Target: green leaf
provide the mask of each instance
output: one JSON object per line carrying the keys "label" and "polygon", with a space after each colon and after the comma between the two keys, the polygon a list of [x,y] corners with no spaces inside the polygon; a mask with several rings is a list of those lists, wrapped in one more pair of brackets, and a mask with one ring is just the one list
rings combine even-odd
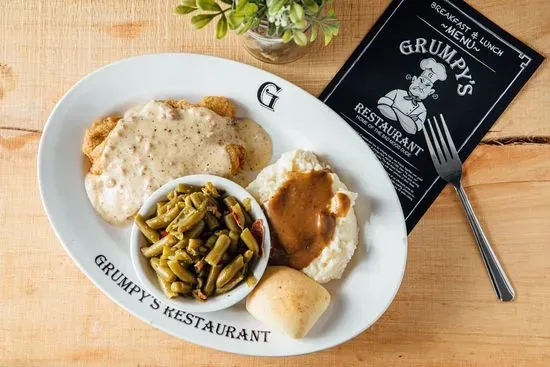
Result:
{"label": "green leaf", "polygon": [[324,32],[324,41],[326,47],[331,41],[333,37],[331,33]]}
{"label": "green leaf", "polygon": [[204,27],[208,24],[209,24],[212,19],[218,15],[216,14],[200,14],[192,17],[191,20],[192,25],[194,26],[198,29],[200,29]]}
{"label": "green leaf", "polygon": [[233,5],[233,0],[221,0],[222,2],[228,5]]}
{"label": "green leaf", "polygon": [[197,0],[197,5],[201,10],[208,11],[221,11],[221,9],[219,5],[214,1],[216,0]]}
{"label": "green leaf", "polygon": [[286,2],[286,0],[273,0],[273,1],[270,6],[269,4],[268,10],[268,14],[271,16],[273,16],[277,15],[285,4]]}
{"label": "green leaf", "polygon": [[333,36],[337,36],[339,33],[339,23],[335,25],[334,24],[332,34]]}
{"label": "green leaf", "polygon": [[175,9],[175,13],[178,14],[185,15],[183,14],[188,14],[198,9],[196,9],[196,8],[183,5],[178,5]]}
{"label": "green leaf", "polygon": [[301,21],[295,23],[293,26],[295,29],[299,29],[302,30],[306,28],[307,26],[307,22],[305,20],[301,20]]}
{"label": "green leaf", "polygon": [[303,1],[306,6],[306,8],[309,12],[310,13],[317,14],[317,13],[319,10],[319,5],[313,0],[303,0]]}
{"label": "green leaf", "polygon": [[247,17],[253,16],[258,10],[258,6],[256,4],[252,3],[249,3],[245,5],[242,10],[242,13]]}
{"label": "green leaf", "polygon": [[245,18],[241,15],[234,11],[233,11],[229,13],[227,17],[229,28],[233,30],[237,29],[243,22]]}
{"label": "green leaf", "polygon": [[305,46],[307,43],[307,38],[306,36],[303,32],[299,31],[294,31],[294,39],[295,43],[301,46]]}
{"label": "green leaf", "polygon": [[313,43],[317,39],[318,35],[318,27],[316,26],[312,26],[312,29],[310,37],[310,42]]}
{"label": "green leaf", "polygon": [[235,9],[236,11],[240,12],[245,6],[246,5],[248,4],[248,0],[239,0]]}
{"label": "green leaf", "polygon": [[182,0],[181,3],[181,5],[194,8],[197,8],[196,0]]}
{"label": "green leaf", "polygon": [[226,16],[222,14],[222,15],[216,26],[216,35],[217,39],[222,39],[227,34],[228,28],[228,22]]}
{"label": "green leaf", "polygon": [[293,37],[292,32],[290,29],[287,29],[283,34],[282,39],[284,43],[288,43],[292,38]]}
{"label": "green leaf", "polygon": [[238,35],[240,35],[248,31],[253,26],[254,22],[254,18],[248,18],[242,25],[240,29],[237,32]]}
{"label": "green leaf", "polygon": [[329,24],[325,24],[323,28],[324,33],[328,33],[334,36],[338,35],[339,31],[339,23],[337,22],[335,23]]}
{"label": "green leaf", "polygon": [[292,3],[290,10],[289,15],[292,21],[292,22],[297,23],[303,20],[304,18],[304,11],[303,7],[299,4],[295,2],[296,3]]}

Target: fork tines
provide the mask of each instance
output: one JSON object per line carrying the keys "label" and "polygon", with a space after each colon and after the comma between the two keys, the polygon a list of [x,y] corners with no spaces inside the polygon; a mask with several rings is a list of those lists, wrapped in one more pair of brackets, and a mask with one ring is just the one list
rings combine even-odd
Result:
{"label": "fork tines", "polygon": [[[427,126],[423,130],[431,157],[435,165],[441,165],[450,160],[459,159],[458,154],[442,114],[440,114],[441,123],[439,124],[437,119],[435,116],[427,119]],[[441,131],[440,124],[441,124],[445,133],[445,138]],[[436,134],[432,125],[432,119],[435,126]],[[427,131],[429,127],[430,135]]]}

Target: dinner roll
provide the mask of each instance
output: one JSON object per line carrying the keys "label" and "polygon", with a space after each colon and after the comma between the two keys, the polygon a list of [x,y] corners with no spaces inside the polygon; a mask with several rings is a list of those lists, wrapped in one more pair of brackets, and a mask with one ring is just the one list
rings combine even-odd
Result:
{"label": "dinner roll", "polygon": [[317,321],[327,308],[330,302],[330,294],[326,289],[301,272],[292,268],[283,266],[270,266],[266,270],[261,280],[247,298],[246,307],[249,313],[258,320],[283,333],[294,338],[301,338],[305,336]]}

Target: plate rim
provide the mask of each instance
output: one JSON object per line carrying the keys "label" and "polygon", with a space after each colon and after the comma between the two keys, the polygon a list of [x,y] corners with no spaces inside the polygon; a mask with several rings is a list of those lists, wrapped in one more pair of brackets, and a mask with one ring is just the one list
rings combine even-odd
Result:
{"label": "plate rim", "polygon": [[385,178],[391,185],[391,195],[400,208],[398,211],[400,230],[403,240],[402,244],[403,250],[403,255],[400,263],[401,269],[399,280],[392,292],[392,296],[379,314],[375,316],[372,322],[355,332],[321,347],[315,347],[302,351],[292,352],[283,355],[274,353],[260,354],[254,353],[254,348],[245,348],[241,351],[236,351],[231,348],[219,343],[213,343],[207,340],[199,342],[190,340],[187,336],[173,332],[165,327],[150,320],[131,309],[122,302],[120,302],[86,271],[73,252],[61,237],[57,227],[53,220],[44,195],[43,178],[43,151],[46,137],[54,116],[64,102],[80,85],[93,76],[102,72],[106,69],[137,59],[148,58],[182,57],[201,58],[208,59],[215,62],[233,64],[239,66],[253,69],[269,77],[286,82],[312,98],[320,107],[328,109],[333,115],[335,123],[340,124],[341,128],[350,130],[357,139],[361,139],[355,131],[333,110],[316,97],[298,85],[266,70],[241,62],[216,56],[185,52],[163,52],[159,53],[147,53],[117,60],[104,65],[83,76],[65,92],[52,109],[43,127],[37,154],[37,177],[41,202],[51,227],[65,251],[83,274],[105,295],[113,302],[138,319],[172,336],[191,344],[239,355],[243,355],[263,357],[275,357],[304,355],[330,349],[349,341],[361,334],[377,322],[393,302],[402,284],[406,269],[408,254],[408,240],[404,216],[397,193],[385,169],[379,159],[366,142],[361,141],[376,159],[375,161],[382,169]]}

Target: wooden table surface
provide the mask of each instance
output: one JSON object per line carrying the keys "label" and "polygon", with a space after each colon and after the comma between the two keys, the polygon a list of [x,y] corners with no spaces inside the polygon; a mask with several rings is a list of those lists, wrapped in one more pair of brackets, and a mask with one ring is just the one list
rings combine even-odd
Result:
{"label": "wooden table surface", "polygon": [[[409,236],[409,257],[404,281],[394,302],[377,323],[367,331],[343,345],[311,355],[281,359],[244,357],[215,351],[178,340],[135,318],[107,298],[82,274],[61,247],[49,225],[39,199],[36,171],[37,148],[44,123],[55,102],[78,80],[100,66],[129,56],[160,52],[191,52],[216,55],[258,66],[283,77],[317,95],[330,80],[388,4],[388,0],[342,0],[335,2],[342,21],[341,34],[329,48],[321,49],[288,66],[263,65],[249,56],[234,37],[216,42],[212,29],[197,31],[190,27],[189,20],[171,14],[176,0],[1,0],[0,30],[0,366],[109,366],[113,365],[146,366],[264,366],[288,365],[295,366],[550,366],[550,72],[547,61],[507,109],[466,163],[465,185],[481,220],[517,290],[517,301],[507,304],[497,303],[456,195],[447,187]],[[550,54],[550,8],[547,0],[468,0],[476,9],[543,54]]]}

